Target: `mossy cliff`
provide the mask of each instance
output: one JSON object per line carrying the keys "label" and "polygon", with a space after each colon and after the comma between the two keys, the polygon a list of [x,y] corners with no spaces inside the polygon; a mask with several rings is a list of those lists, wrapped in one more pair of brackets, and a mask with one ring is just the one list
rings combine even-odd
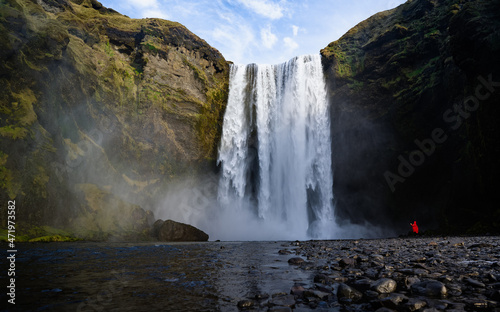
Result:
{"label": "mossy cliff", "polygon": [[496,185],[500,171],[499,163],[500,155],[500,105],[500,1],[426,0],[412,0],[392,10],[379,13],[357,25],[342,37],[321,51],[331,99],[332,130],[335,191],[338,199],[337,212],[340,217],[361,223],[367,220],[376,224],[393,226],[403,232],[409,229],[408,222],[418,220],[423,228],[452,232],[498,231],[500,224]]}
{"label": "mossy cliff", "polygon": [[[0,5],[0,147],[0,196],[2,225],[6,224],[6,204],[8,199],[16,199],[17,222],[67,227],[84,237],[102,238],[114,232],[144,231],[143,221],[152,217],[143,210],[154,206],[171,180],[181,175],[197,174],[215,167],[216,149],[221,132],[223,112],[227,98],[229,67],[221,54],[180,24],[158,19],[131,19],[103,6],[95,0],[1,0]],[[118,221],[113,217],[112,212],[130,219]]]}

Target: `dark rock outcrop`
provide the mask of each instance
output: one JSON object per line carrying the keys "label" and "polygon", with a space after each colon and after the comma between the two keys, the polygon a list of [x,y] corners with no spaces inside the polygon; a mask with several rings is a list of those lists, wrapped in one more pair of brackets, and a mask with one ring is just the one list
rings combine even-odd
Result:
{"label": "dark rock outcrop", "polygon": [[[85,228],[71,229],[77,218],[92,218],[90,212],[108,208],[92,206],[82,199],[80,185],[93,185],[85,189],[114,196],[127,205],[135,205],[152,210],[162,198],[165,190],[173,179],[182,175],[215,170],[216,147],[220,136],[228,86],[229,66],[220,53],[179,23],[156,19],[131,19],[103,6],[95,0],[64,0],[50,1],[6,0],[0,6],[0,141],[0,200],[16,199],[19,220],[28,224],[49,224],[81,233]],[[1,214],[0,223],[6,225],[6,214]]]}
{"label": "dark rock outcrop", "polygon": [[153,233],[157,235],[156,237],[161,241],[174,242],[202,241],[208,241],[209,235],[193,226],[186,224],[169,220],[164,221],[160,220],[157,220],[154,225]]}
{"label": "dark rock outcrop", "polygon": [[368,222],[396,229],[399,233],[409,231],[408,222],[418,219],[421,230],[438,229],[444,232],[474,232],[499,231],[500,211],[497,204],[495,184],[500,172],[500,129],[498,122],[500,115],[500,59],[500,38],[498,30],[500,26],[500,1],[412,0],[392,10],[379,13],[362,22],[321,51],[331,100],[333,162],[334,166],[334,190],[337,196],[337,213],[340,219],[358,223]]}

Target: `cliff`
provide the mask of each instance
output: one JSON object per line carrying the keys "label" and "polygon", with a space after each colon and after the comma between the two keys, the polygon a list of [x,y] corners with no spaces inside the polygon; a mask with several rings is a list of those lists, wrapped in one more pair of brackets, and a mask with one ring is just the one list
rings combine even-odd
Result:
{"label": "cliff", "polygon": [[443,232],[478,232],[499,231],[500,217],[495,186],[500,170],[498,159],[500,154],[498,121],[500,117],[500,32],[500,1],[422,0],[410,0],[395,9],[379,13],[357,25],[337,41],[331,43],[321,51],[330,94],[331,104],[334,175],[334,190],[337,196],[337,213],[340,218],[358,223],[370,222],[374,224],[393,227],[401,231],[409,230],[408,222],[418,220],[422,229],[438,229]]}
{"label": "cliff", "polygon": [[[120,233],[133,233],[144,231],[153,218],[147,210],[154,206],[170,181],[181,175],[194,175],[215,168],[216,147],[219,142],[228,89],[229,66],[220,53],[180,24],[158,19],[131,19],[103,6],[95,0],[6,0],[0,6],[0,174],[0,201],[6,205],[8,199],[16,199],[17,221],[29,225],[49,225],[66,227],[83,237],[100,239]],[[2,224],[6,224],[6,211],[2,210]]]}

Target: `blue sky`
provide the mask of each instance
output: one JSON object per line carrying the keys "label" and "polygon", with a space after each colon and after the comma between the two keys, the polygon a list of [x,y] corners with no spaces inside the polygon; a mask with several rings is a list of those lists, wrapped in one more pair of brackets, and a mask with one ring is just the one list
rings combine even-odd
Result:
{"label": "blue sky", "polygon": [[100,0],[102,4],[132,18],[156,17],[179,22],[221,52],[227,60],[240,64],[256,63],[265,64],[276,64],[284,62],[297,55],[317,53],[331,42],[336,40],[358,23],[378,12],[393,8],[405,2],[405,0],[245,0]]}

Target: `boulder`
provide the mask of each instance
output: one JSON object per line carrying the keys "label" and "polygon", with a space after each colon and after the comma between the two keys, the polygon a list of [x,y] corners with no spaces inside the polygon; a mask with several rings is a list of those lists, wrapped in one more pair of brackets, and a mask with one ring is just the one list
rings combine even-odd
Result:
{"label": "boulder", "polygon": [[208,241],[209,235],[193,226],[171,220],[167,220],[162,222],[162,220],[157,220],[154,225],[153,229],[153,233],[157,233],[157,238],[161,241],[172,241],[176,242],[185,241]]}

